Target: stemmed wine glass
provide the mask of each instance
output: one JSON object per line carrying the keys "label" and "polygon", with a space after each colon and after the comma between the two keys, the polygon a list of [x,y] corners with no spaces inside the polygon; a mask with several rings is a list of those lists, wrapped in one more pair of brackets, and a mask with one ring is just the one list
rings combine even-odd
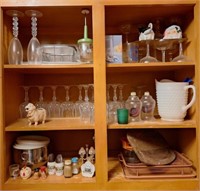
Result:
{"label": "stemmed wine glass", "polygon": [[19,108],[20,114],[20,118],[26,118],[27,114],[26,110],[25,109],[25,108],[29,102],[29,100],[28,91],[30,87],[28,86],[22,86],[24,90],[24,96],[25,94],[24,101],[24,102],[20,104]]}
{"label": "stemmed wine glass", "polygon": [[119,91],[119,101],[121,102],[121,106],[124,107],[125,105],[125,103],[123,97],[123,87],[126,85],[124,84],[120,84],[118,85]]}
{"label": "stemmed wine glass", "polygon": [[[151,56],[150,55],[150,43],[154,41],[150,40],[145,40],[146,44],[146,56],[141,59],[140,58],[140,63],[148,63],[153,62],[157,62],[159,61],[155,58]],[[144,41],[139,41],[142,42]]]}
{"label": "stemmed wine glass", "polygon": [[69,94],[70,86],[64,86],[66,93],[66,101],[61,103],[61,116],[64,117],[74,117],[74,103],[71,101],[70,100]]}
{"label": "stemmed wine glass", "polygon": [[93,103],[89,101],[88,93],[89,85],[83,85],[84,91],[85,91],[85,95],[84,102],[80,104],[80,113],[81,121],[85,123],[90,123],[91,121],[91,114],[92,114],[91,112],[94,104]]}
{"label": "stemmed wine glass", "polygon": [[94,116],[95,112],[94,103],[94,84],[89,84],[89,87],[92,89],[91,102],[92,103],[90,108],[91,108],[90,122],[90,123],[94,123]]}
{"label": "stemmed wine glass", "polygon": [[79,108],[80,104],[84,102],[82,97],[82,93],[83,85],[79,85],[77,86],[79,90],[79,95],[78,99],[74,104],[74,116],[76,117],[80,117],[80,109]]}
{"label": "stemmed wine glass", "polygon": [[43,95],[43,91],[44,87],[42,86],[37,86],[37,87],[39,91],[40,97],[39,95],[39,100],[40,101],[36,102],[35,106],[38,108],[43,108],[47,110],[48,108],[47,109],[47,104],[44,100]]}
{"label": "stemmed wine glass", "polygon": [[53,117],[54,118],[62,116],[60,114],[60,102],[57,101],[56,94],[56,88],[58,87],[54,86],[51,86],[53,93],[52,100],[48,105],[48,109],[49,117]]}
{"label": "stemmed wine glass", "polygon": [[131,27],[132,27],[130,23],[124,23],[126,24],[122,24],[120,27],[121,32],[125,35],[125,44],[123,45],[126,45],[122,48],[124,48],[125,55],[124,53],[124,59],[123,57],[124,62],[131,62],[132,60],[130,54],[130,46],[128,38],[128,34],[129,35],[131,31]]}
{"label": "stemmed wine glass", "polygon": [[32,28],[31,26],[32,33],[32,37],[30,41],[29,42],[27,49],[27,59],[29,63],[35,63],[37,62],[39,58],[39,54],[38,49],[40,46],[39,40],[37,38],[37,18],[42,17],[42,13],[38,11],[34,10],[27,10],[25,13],[26,15],[31,17],[31,22]]}
{"label": "stemmed wine glass", "polygon": [[118,84],[111,84],[111,86],[113,89],[113,101],[109,101],[108,104],[108,122],[111,123],[116,123],[117,121],[117,109],[122,108],[122,106],[121,101],[120,103],[117,99],[117,90]]}
{"label": "stemmed wine glass", "polygon": [[10,42],[9,44],[8,51],[8,60],[9,64],[22,64],[23,60],[23,49],[21,43],[18,38],[18,32],[19,34],[18,28],[19,30],[18,23],[18,19],[19,17],[23,17],[25,15],[21,12],[16,10],[9,10],[5,13],[8,15],[13,17],[12,18],[13,24],[12,22],[13,28],[13,37]]}
{"label": "stemmed wine glass", "polygon": [[172,39],[159,39],[161,40],[156,40],[155,44],[156,48],[157,49],[161,51],[162,55],[162,62],[165,62],[166,60],[166,50],[170,49],[174,46],[173,45],[174,40]]}
{"label": "stemmed wine glass", "polygon": [[179,47],[179,55],[172,60],[172,62],[186,62],[191,60],[186,56],[183,54],[183,50],[182,43],[187,40],[184,38],[181,39],[178,39]]}

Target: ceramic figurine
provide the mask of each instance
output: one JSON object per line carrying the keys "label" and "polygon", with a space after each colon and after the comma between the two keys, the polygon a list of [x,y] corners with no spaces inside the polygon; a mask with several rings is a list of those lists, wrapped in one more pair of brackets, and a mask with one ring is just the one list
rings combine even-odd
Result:
{"label": "ceramic figurine", "polygon": [[41,166],[40,169],[41,178],[44,179],[48,178],[47,177],[46,171],[46,167],[45,166]]}
{"label": "ceramic figurine", "polygon": [[44,125],[46,118],[46,110],[43,108],[38,108],[38,109],[31,103],[27,103],[29,104],[25,107],[26,113],[27,111],[27,116],[29,124],[29,125],[33,125],[31,124],[34,123],[34,125],[38,125],[39,122],[42,122]]}
{"label": "ceramic figurine", "polygon": [[21,168],[23,169],[20,170],[20,175],[22,179],[27,179],[31,177],[32,171],[30,167],[25,166]]}
{"label": "ceramic figurine", "polygon": [[33,178],[35,180],[39,179],[40,175],[39,173],[39,169],[37,167],[34,171]]}
{"label": "ceramic figurine", "polygon": [[94,176],[95,168],[95,167],[89,160],[85,162],[85,163],[81,165],[81,168],[82,176],[87,177],[93,177]]}
{"label": "ceramic figurine", "polygon": [[153,24],[151,23],[149,23],[147,28],[140,30],[139,41],[144,40],[153,40],[155,35],[154,31],[153,30]]}
{"label": "ceramic figurine", "polygon": [[165,30],[163,39],[178,39],[182,38],[182,31],[180,27],[181,26],[176,25],[172,25]]}

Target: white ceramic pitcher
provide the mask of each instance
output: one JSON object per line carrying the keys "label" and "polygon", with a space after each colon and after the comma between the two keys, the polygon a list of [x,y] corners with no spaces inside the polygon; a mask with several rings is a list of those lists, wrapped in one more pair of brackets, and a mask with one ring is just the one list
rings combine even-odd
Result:
{"label": "white ceramic pitcher", "polygon": [[[194,104],[196,97],[196,90],[194,85],[189,85],[189,83],[187,82],[175,82],[168,80],[163,80],[159,82],[156,79],[156,92],[158,108],[158,112],[162,120],[171,121],[183,121],[187,113],[187,110]],[[190,102],[188,104],[188,90],[192,88],[193,94]]]}

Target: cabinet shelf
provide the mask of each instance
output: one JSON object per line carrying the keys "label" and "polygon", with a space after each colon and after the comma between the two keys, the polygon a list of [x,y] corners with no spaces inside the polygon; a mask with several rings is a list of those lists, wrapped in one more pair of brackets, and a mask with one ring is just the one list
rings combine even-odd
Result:
{"label": "cabinet shelf", "polygon": [[64,64],[34,64],[30,65],[26,64],[18,65],[10,65],[8,64],[4,65],[4,69],[5,71],[9,71],[21,73],[28,73],[26,74],[33,73],[92,73],[93,69],[93,64],[73,64],[66,63],[68,64],[62,63]]}
{"label": "cabinet shelf", "polygon": [[27,119],[20,119],[13,123],[9,125],[5,128],[5,131],[42,131],[61,130],[87,130],[94,129],[94,125],[92,124],[81,123],[80,118],[67,118],[69,119],[63,118],[55,118],[51,119],[47,119],[46,123],[44,124],[39,124],[36,126],[33,125],[29,126],[28,123]]}
{"label": "cabinet shelf", "polygon": [[[113,184],[120,183],[121,186],[125,189],[125,188],[129,188],[133,185],[134,189],[138,189],[147,190],[153,185],[158,188],[157,183],[160,182],[159,189],[162,190],[167,187],[169,190],[169,184],[171,188],[175,188],[176,186],[181,184],[186,186],[187,184],[188,186],[188,190],[192,188],[195,189],[198,184],[198,179],[196,178],[186,178],[182,179],[166,178],[164,182],[163,179],[145,179],[141,180],[132,179],[128,179],[124,177],[123,171],[120,164],[118,159],[113,157],[108,159],[108,183],[109,183],[108,187],[113,187]],[[185,187],[180,189],[187,190],[187,188]]]}
{"label": "cabinet shelf", "polygon": [[196,121],[194,120],[185,120],[181,122],[175,122],[163,121],[160,119],[156,119],[155,121],[149,122],[145,121],[132,123],[126,124],[120,124],[116,123],[114,124],[110,124],[108,125],[108,129],[125,129],[142,128],[196,128]]}
{"label": "cabinet shelf", "polygon": [[187,70],[187,68],[189,69],[194,68],[195,65],[194,62],[180,62],[182,63],[174,62],[164,62],[166,63],[161,62],[158,62],[154,63],[128,63],[118,64],[120,63],[107,64],[107,71],[110,72],[125,72],[142,71],[166,71],[183,70],[181,69]]}
{"label": "cabinet shelf", "polygon": [[5,186],[7,189],[16,189],[16,186],[19,185],[21,189],[24,186],[25,189],[27,186],[27,185],[38,188],[39,189],[44,188],[42,187],[48,184],[51,184],[52,187],[57,187],[58,185],[60,189],[62,187],[69,188],[70,186],[74,187],[75,185],[79,185],[81,186],[83,184],[93,184],[96,182],[96,178],[94,177],[91,178],[83,177],[80,172],[78,175],[74,175],[73,177],[69,178],[64,178],[64,176],[60,176],[52,175],[47,177],[47,179],[42,179],[34,180],[32,176],[29,180],[24,180],[19,177],[16,179],[14,179],[10,178],[6,181]]}

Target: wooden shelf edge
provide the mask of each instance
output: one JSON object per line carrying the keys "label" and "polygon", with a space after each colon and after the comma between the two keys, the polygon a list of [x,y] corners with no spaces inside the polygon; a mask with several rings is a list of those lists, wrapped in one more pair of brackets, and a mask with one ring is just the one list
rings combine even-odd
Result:
{"label": "wooden shelf edge", "polygon": [[110,124],[108,125],[108,129],[125,129],[142,128],[196,128],[196,121],[194,120],[186,120],[182,122],[173,122],[163,121],[160,119],[156,119],[155,121],[149,122],[145,121],[125,124],[120,124],[116,123],[114,124]]}
{"label": "wooden shelf edge", "polygon": [[28,119],[20,119],[5,127],[5,131],[41,131],[60,130],[92,130],[94,129],[94,125],[93,124],[81,123],[80,118],[57,118],[53,119],[46,119],[48,120],[44,123],[46,124],[38,124],[37,126],[33,125],[29,126],[27,120]]}

